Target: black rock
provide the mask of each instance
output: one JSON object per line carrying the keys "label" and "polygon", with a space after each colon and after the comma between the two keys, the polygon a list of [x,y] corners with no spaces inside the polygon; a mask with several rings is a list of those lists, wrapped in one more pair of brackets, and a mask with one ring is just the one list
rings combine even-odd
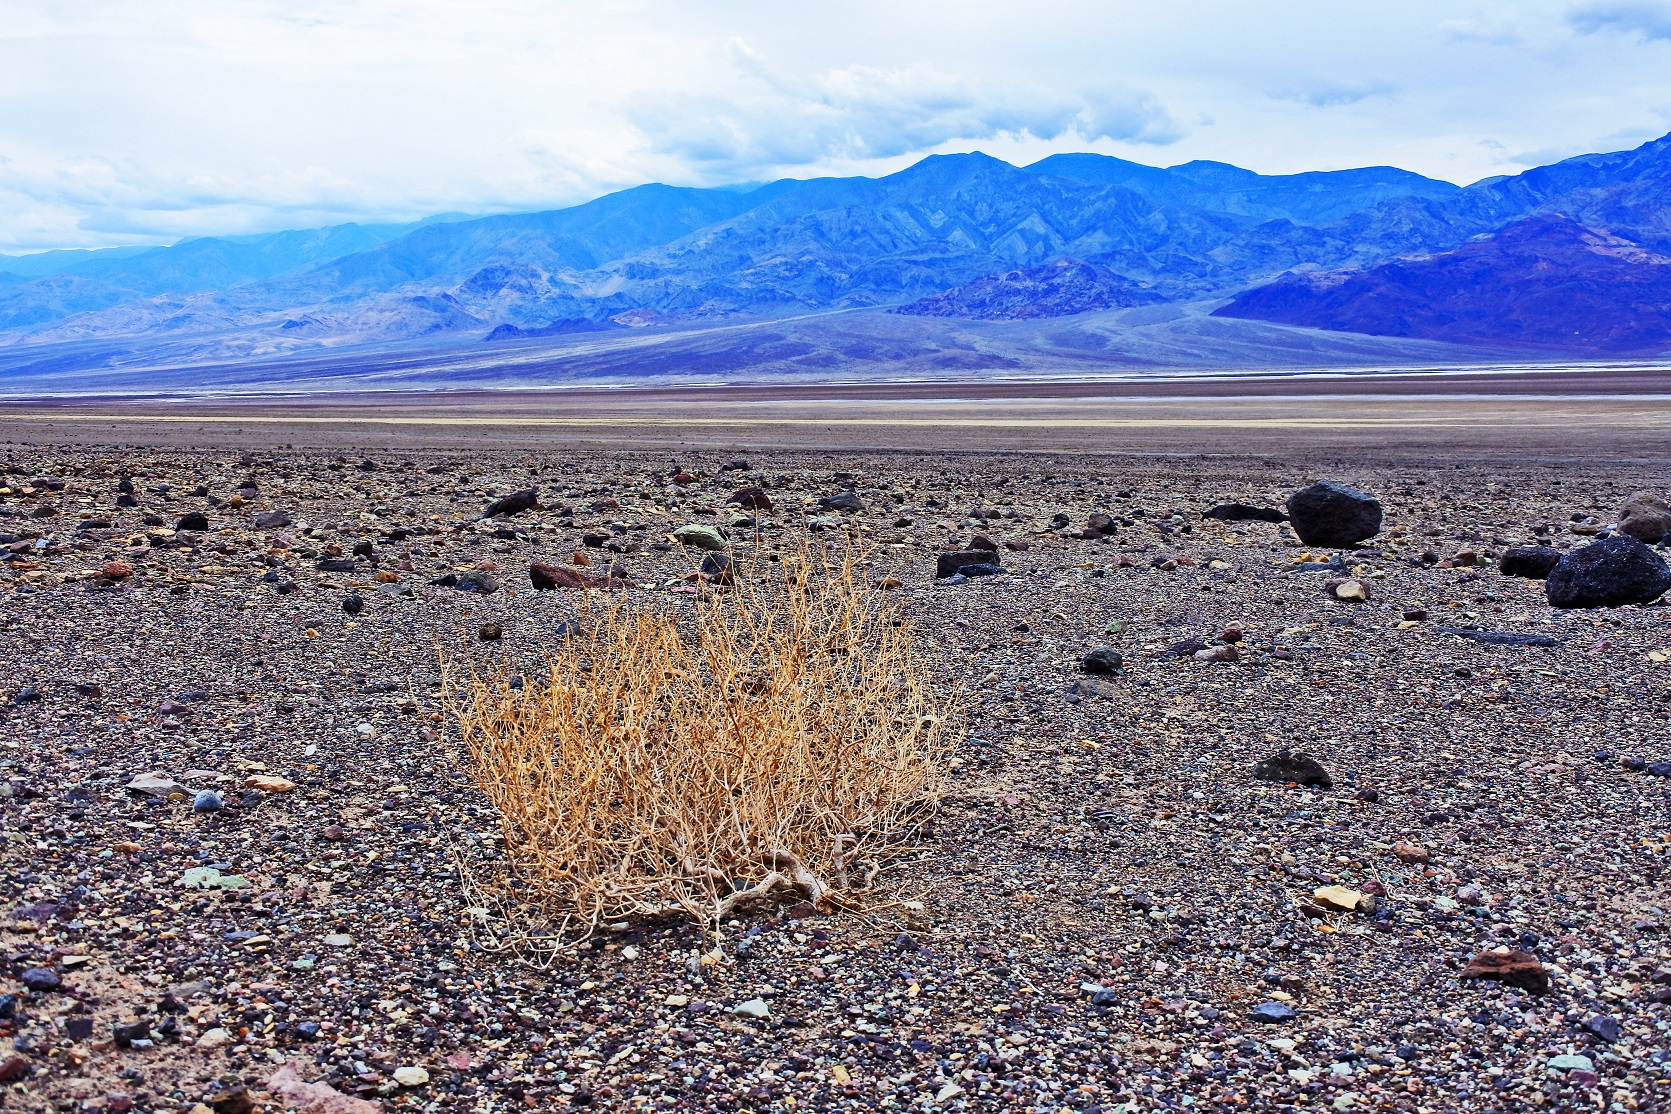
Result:
{"label": "black rock", "polygon": [[829,497],[820,498],[817,503],[821,509],[855,512],[862,511],[865,506],[854,492],[848,491]]}
{"label": "black rock", "polygon": [[1208,644],[1197,639],[1186,639],[1173,644],[1167,648],[1166,653],[1181,657],[1189,657],[1198,652],[1209,649]]}
{"label": "black rock", "polygon": [[149,1040],[150,1026],[147,1021],[137,1021],[130,1023],[113,1025],[113,1042],[117,1048],[129,1048],[135,1040]]}
{"label": "black rock", "polygon": [[349,615],[359,615],[363,610],[365,605],[365,601],[363,597],[356,594],[345,597],[342,603],[342,610]]}
{"label": "black rock", "polygon": [[261,529],[277,529],[290,526],[292,522],[291,518],[287,512],[282,510],[276,510],[255,515],[253,521],[255,527]]}
{"label": "black rock", "polygon": [[134,494],[124,492],[118,495],[116,499],[116,506],[123,508],[133,508],[138,506],[138,501]]}
{"label": "black rock", "polygon": [[738,489],[730,495],[727,501],[727,505],[736,505],[749,510],[764,511],[770,511],[774,509],[774,505],[769,496],[764,489],[757,486],[751,486]]}
{"label": "black rock", "polygon": [[355,561],[351,558],[325,558],[318,561],[315,566],[317,571],[328,572],[354,572],[356,567]]}
{"label": "black rock", "polygon": [[1261,780],[1290,783],[1327,789],[1332,787],[1332,779],[1325,769],[1316,760],[1305,754],[1292,754],[1285,750],[1258,763],[1254,770],[1254,776]]}
{"label": "black rock", "polygon": [[1559,647],[1564,644],[1561,640],[1545,635],[1472,630],[1463,628],[1439,627],[1440,632],[1454,635],[1487,645],[1537,647]]}
{"label": "black rock", "polygon": [[1070,525],[1071,521],[1070,517],[1065,513],[1057,512],[1050,521],[1050,527],[1057,530],[1064,529]]}
{"label": "black rock", "polygon": [[937,555],[936,578],[948,578],[969,566],[992,563],[993,551],[974,549],[943,552]]}
{"label": "black rock", "polygon": [[1382,505],[1372,496],[1352,487],[1332,481],[1319,481],[1295,493],[1287,501],[1288,516],[1296,535],[1307,545],[1341,548],[1352,546],[1377,534],[1382,526]]}
{"label": "black rock", "polygon": [[1671,760],[1661,760],[1663,761],[1647,762],[1643,763],[1641,769],[1652,776],[1671,777]]}
{"label": "black rock", "polygon": [[735,580],[735,568],[731,557],[725,553],[710,552],[703,557],[699,571],[710,580],[722,584],[732,584]]}
{"label": "black rock", "polygon": [[1111,535],[1117,530],[1116,520],[1106,513],[1098,512],[1090,515],[1086,523],[1086,530],[1103,535]]}
{"label": "black rock", "polygon": [[1551,547],[1539,546],[1512,547],[1503,553],[1499,561],[1499,570],[1503,575],[1516,576],[1531,579],[1545,579],[1561,558],[1561,552]]}
{"label": "black rock", "polygon": [[178,520],[175,527],[176,531],[183,531],[202,532],[210,529],[210,524],[206,515],[201,512],[193,511],[181,516]]}
{"label": "black rock", "polygon": [[959,568],[958,573],[966,579],[976,577],[1008,574],[1008,570],[999,564],[989,560],[980,563],[964,565]]}
{"label": "black rock", "polygon": [[1657,553],[1635,538],[1621,535],[1597,541],[1563,555],[1546,578],[1546,595],[1551,605],[1560,608],[1614,607],[1650,602],[1671,588],[1671,570]]}
{"label": "black rock", "polygon": [[484,572],[478,571],[471,571],[459,575],[452,587],[460,591],[474,592],[484,594],[489,594],[498,590],[499,584],[496,579]]}
{"label": "black rock", "polygon": [[1594,1015],[1582,1023],[1584,1029],[1599,1038],[1609,1043],[1616,1042],[1621,1037],[1621,1025],[1615,1018],[1605,1015]]}
{"label": "black rock", "polygon": [[311,1041],[317,1039],[321,1027],[318,1022],[308,1021],[298,1023],[295,1027],[295,1033],[302,1040]]}
{"label": "black rock", "polygon": [[94,1027],[94,1019],[90,1016],[70,1016],[63,1021],[64,1030],[71,1040],[77,1042],[83,1042],[91,1037]]}
{"label": "black rock", "polygon": [[36,967],[25,970],[20,977],[20,981],[27,989],[38,992],[44,992],[56,990],[61,986],[61,979],[52,969],[44,967]]}
{"label": "black rock", "polygon": [[1119,672],[1123,667],[1123,657],[1120,652],[1110,647],[1100,647],[1087,652],[1081,659],[1080,663],[1082,671],[1090,673],[1111,674]]}
{"label": "black rock", "polygon": [[530,488],[517,491],[496,500],[483,511],[482,518],[489,518],[499,515],[512,515],[539,508],[537,488]]}
{"label": "black rock", "polygon": [[353,546],[351,550],[351,554],[356,557],[372,558],[375,553],[375,548],[372,542],[368,539],[362,539]]}
{"label": "black rock", "polygon": [[583,534],[582,539],[583,545],[589,548],[601,548],[612,539],[610,535],[592,532]]}
{"label": "black rock", "polygon": [[1253,521],[1281,522],[1287,520],[1288,516],[1281,511],[1274,508],[1258,507],[1241,503],[1228,503],[1215,506],[1201,513],[1202,519],[1214,519],[1228,522]]}
{"label": "black rock", "polygon": [[1296,1015],[1295,1011],[1288,1005],[1278,1002],[1264,1002],[1253,1010],[1250,1015],[1254,1020],[1266,1023],[1283,1023],[1293,1020]]}
{"label": "black rock", "polygon": [[19,996],[13,992],[0,996],[0,1020],[12,1020],[17,1018],[20,1002]]}
{"label": "black rock", "polygon": [[1093,1006],[1104,1007],[1114,1006],[1120,1004],[1120,998],[1118,992],[1112,988],[1104,987],[1093,992],[1090,997],[1090,1002]]}

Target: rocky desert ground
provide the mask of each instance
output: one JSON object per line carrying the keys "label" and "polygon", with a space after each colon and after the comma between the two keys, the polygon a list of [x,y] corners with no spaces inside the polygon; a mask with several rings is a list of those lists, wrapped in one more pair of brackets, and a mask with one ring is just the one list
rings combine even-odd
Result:
{"label": "rocky desert ground", "polygon": [[[1513,546],[1588,547],[1635,491],[1671,491],[1671,471],[1659,459],[1458,459],[1298,452],[1211,458],[967,452],[406,447],[302,449],[255,438],[208,448],[1,445],[0,844],[0,1103],[10,1110],[126,1112],[640,1110],[1020,1110],[1645,1111],[1671,1108],[1671,806],[1671,611],[1661,606],[1553,609],[1542,582],[1498,571]],[[503,856],[497,822],[461,766],[441,689],[439,655],[530,669],[582,608],[581,588],[534,589],[531,563],[623,575],[641,604],[687,607],[702,552],[672,539],[691,524],[724,530],[736,557],[850,536],[873,548],[872,574],[921,633],[939,691],[961,702],[964,724],[939,815],[856,914],[766,907],[725,926],[720,963],[690,924],[629,924],[557,959],[495,946],[519,930],[460,880],[492,876]],[[1386,516],[1377,535],[1344,549],[1305,544],[1287,522],[1202,518],[1223,503],[1273,509],[1317,479],[1376,495]],[[992,575],[936,577],[940,553],[989,550]],[[532,487],[540,508],[484,519],[495,499]],[[758,486],[773,509],[745,511],[727,498]]]}

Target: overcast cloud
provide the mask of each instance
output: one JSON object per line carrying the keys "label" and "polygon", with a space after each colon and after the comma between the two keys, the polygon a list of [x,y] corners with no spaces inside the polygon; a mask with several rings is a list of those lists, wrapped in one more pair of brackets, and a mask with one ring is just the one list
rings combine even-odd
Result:
{"label": "overcast cloud", "polygon": [[1459,183],[1584,151],[1630,147],[1671,130],[1671,1],[1370,3],[1038,1],[1029,4],[850,0],[838,5],[644,0],[585,4],[559,0],[98,0],[7,0],[0,28],[0,251],[172,241],[183,236],[561,206],[649,180],[705,185],[793,176],[893,172],[927,153],[979,149],[1019,163],[1062,150],[1095,150],[1164,166],[1205,157],[1273,173],[1389,163]]}

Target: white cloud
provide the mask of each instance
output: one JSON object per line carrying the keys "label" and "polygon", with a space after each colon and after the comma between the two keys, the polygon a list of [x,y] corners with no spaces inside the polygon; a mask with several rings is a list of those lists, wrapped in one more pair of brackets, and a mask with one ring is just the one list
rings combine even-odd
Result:
{"label": "white cloud", "polygon": [[1033,0],[1023,17],[1001,0],[847,0],[841,5],[790,5],[774,0],[297,0],[6,0],[0,24],[0,252],[245,232],[345,221],[409,220],[440,211],[487,212],[562,206],[647,180],[706,185],[735,179],[892,172],[927,154],[978,148],[1017,163],[1080,148],[1150,162],[1216,159],[1271,173],[1391,163],[1460,182],[1515,169],[1509,152],[1594,150],[1614,137],[1663,126],[1671,103],[1667,3],[1554,0],[1410,0],[1398,5],[1319,5],[1313,0],[1204,0],[1163,6],[1130,0]]}
{"label": "white cloud", "polygon": [[1356,104],[1372,97],[1392,95],[1397,89],[1393,84],[1383,81],[1355,82],[1323,81],[1311,81],[1273,91],[1270,95],[1275,99],[1294,102],[1317,108],[1335,107]]}
{"label": "white cloud", "polygon": [[1671,3],[1657,2],[1650,0],[1607,0],[1603,2],[1586,4],[1569,12],[1566,21],[1574,29],[1584,34],[1594,34],[1607,31],[1638,35],[1644,40],[1671,41]]}
{"label": "white cloud", "polygon": [[1152,95],[1106,88],[1089,93],[1008,86],[982,87],[924,64],[894,69],[855,64],[798,79],[778,71],[740,38],[726,43],[733,78],[721,89],[697,97],[666,92],[643,98],[627,114],[653,153],[686,161],[703,178],[750,179],[831,161],[860,162],[927,152],[951,141],[1019,137],[1053,140],[1071,137],[1083,143],[1104,139],[1160,144],[1176,141],[1183,131]]}

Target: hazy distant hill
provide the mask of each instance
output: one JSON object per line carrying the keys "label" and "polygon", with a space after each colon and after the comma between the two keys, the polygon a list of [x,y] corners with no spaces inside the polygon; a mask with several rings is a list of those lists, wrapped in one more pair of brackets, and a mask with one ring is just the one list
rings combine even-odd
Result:
{"label": "hazy distant hill", "polygon": [[[1268,177],[1210,161],[1159,169],[1095,154],[1056,155],[1022,168],[982,154],[935,156],[885,178],[787,180],[748,190],[642,186],[562,210],[396,226],[343,226],[254,237],[197,239],[166,248],[0,259],[0,343],[36,347],[108,340],[130,354],[166,337],[172,360],[273,356],[331,346],[452,338],[459,342],[564,334],[614,318],[655,330],[914,303],[974,319],[1000,312],[1052,317],[1103,308],[1116,280],[1147,298],[1210,303],[1277,281],[1289,297],[1316,283],[1283,279],[1288,273],[1370,271],[1409,256],[1442,254],[1533,215],[1562,214],[1590,228],[1609,230],[1652,252],[1671,252],[1671,136],[1628,152],[1588,156],[1463,188],[1387,167]],[[1066,259],[1083,263],[1106,289],[1101,303],[1082,281],[1043,281],[1041,268]],[[1276,305],[1275,295],[1238,306]],[[1353,328],[1349,313],[1328,328]],[[1496,312],[1481,294],[1480,314]]]}

